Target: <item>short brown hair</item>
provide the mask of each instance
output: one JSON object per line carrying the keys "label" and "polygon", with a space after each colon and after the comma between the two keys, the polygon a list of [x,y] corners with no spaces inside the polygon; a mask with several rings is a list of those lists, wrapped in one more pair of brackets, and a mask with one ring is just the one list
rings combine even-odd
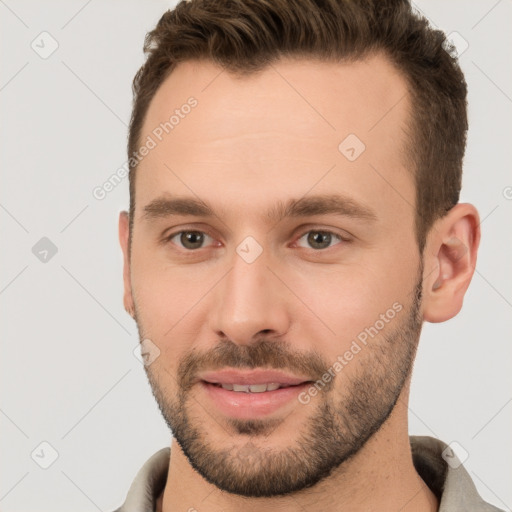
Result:
{"label": "short brown hair", "polygon": [[[467,127],[466,81],[443,31],[432,29],[424,17],[414,12],[409,0],[183,0],[172,10],[165,12],[154,29],[146,34],[144,50],[148,57],[133,79],[133,109],[129,128],[128,157],[137,151],[143,123],[150,103],[160,85],[180,62],[204,59],[214,62],[234,74],[250,75],[287,56],[311,58],[332,62],[360,59],[373,52],[382,51],[403,75],[407,83],[413,109],[409,129],[406,135],[405,160],[413,172],[416,189],[415,234],[421,255],[429,231],[435,221],[446,214],[459,201]],[[135,208],[135,165],[130,165],[130,242]]]}

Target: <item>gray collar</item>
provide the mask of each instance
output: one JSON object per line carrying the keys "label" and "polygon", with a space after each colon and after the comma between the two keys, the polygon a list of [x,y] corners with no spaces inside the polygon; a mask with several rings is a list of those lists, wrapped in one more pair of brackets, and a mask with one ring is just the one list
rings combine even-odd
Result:
{"label": "gray collar", "polygon": [[[505,512],[482,500],[468,472],[462,465],[456,456],[444,442],[429,436],[409,436],[414,466],[418,473],[438,499],[440,503],[438,512]],[[157,498],[162,492],[166,484],[170,455],[170,446],[161,449],[149,458],[138,472],[129,490],[124,504],[113,512],[154,512]],[[445,450],[445,457],[450,461],[449,465],[443,456]]]}

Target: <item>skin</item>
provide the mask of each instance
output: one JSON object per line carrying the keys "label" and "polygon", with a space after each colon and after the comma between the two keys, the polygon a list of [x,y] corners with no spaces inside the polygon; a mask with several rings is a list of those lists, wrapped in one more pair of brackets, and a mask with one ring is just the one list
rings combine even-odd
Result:
{"label": "skin", "polygon": [[[404,79],[382,54],[358,62],[337,64],[306,60],[282,60],[258,74],[239,79],[209,62],[182,62],[156,92],[145,120],[141,142],[192,95],[199,103],[138,165],[131,255],[128,247],[129,223],[126,211],[119,216],[119,236],[124,255],[124,307],[134,315],[141,339],[151,339],[161,355],[145,368],[162,414],[180,442],[173,442],[167,484],[156,505],[159,511],[189,510],[210,511],[322,511],[437,511],[439,502],[413,468],[407,420],[411,368],[423,321],[444,322],[459,313],[475,267],[480,236],[478,211],[471,204],[458,204],[430,230],[423,256],[418,251],[413,230],[415,197],[414,181],[401,152],[411,107]],[[184,389],[183,364],[188,356],[206,371],[215,347],[229,342],[226,354],[247,356],[252,364],[258,362],[256,347],[267,348],[272,368],[292,368],[300,356],[313,371],[313,353],[328,367],[350,348],[352,341],[398,301],[404,308],[335,376],[329,389],[314,396],[307,405],[294,401],[253,425],[252,433],[219,412],[197,384]],[[340,456],[337,464],[315,484],[279,496],[247,497],[214,484],[223,471],[232,486],[241,485],[243,469],[256,479],[276,468],[269,463],[277,453],[286,454],[290,463],[286,473],[292,480],[300,466],[291,454],[306,450],[302,464],[314,473],[316,461],[310,446],[321,446]],[[339,191],[376,212],[375,222],[327,214],[269,222],[264,213],[280,201]],[[144,207],[164,193],[197,198],[210,203],[218,215],[212,218],[184,216],[144,220]],[[364,142],[366,150],[352,163],[341,154],[337,145],[351,132]],[[163,236],[181,231],[200,231],[208,235],[200,249],[187,249],[179,235],[164,243]],[[264,252],[250,265],[235,250],[247,236],[253,236]],[[308,234],[327,231],[350,238],[350,243],[333,237],[322,250],[308,242]],[[350,405],[367,403],[367,413],[347,417]],[[330,425],[332,437],[323,438],[315,427]],[[362,434],[362,426],[381,427],[369,437]],[[284,348],[285,357],[273,359],[273,346]],[[215,462],[222,455],[222,468],[207,464],[206,454]]]}

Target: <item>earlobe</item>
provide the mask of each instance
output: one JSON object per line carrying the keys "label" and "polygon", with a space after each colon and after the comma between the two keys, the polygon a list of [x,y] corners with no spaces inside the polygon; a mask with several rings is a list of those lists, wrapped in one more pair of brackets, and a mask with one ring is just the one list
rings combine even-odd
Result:
{"label": "earlobe", "polygon": [[433,226],[425,251],[425,269],[428,273],[424,279],[423,310],[424,320],[434,323],[445,321],[457,315],[462,307],[464,296],[471,281],[475,269],[477,253],[480,239],[479,215],[475,207],[469,204],[458,204],[444,217]]}
{"label": "earlobe", "polygon": [[129,237],[129,216],[127,211],[121,211],[119,217],[119,240],[123,254],[123,277],[124,291],[123,298],[124,308],[133,319],[134,317],[134,305],[131,286],[130,271]]}

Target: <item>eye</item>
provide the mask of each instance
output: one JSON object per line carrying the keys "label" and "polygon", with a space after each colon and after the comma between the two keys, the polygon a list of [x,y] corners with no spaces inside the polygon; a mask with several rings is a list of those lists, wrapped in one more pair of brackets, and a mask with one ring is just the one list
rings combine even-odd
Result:
{"label": "eye", "polygon": [[167,242],[172,242],[173,239],[178,237],[181,247],[188,250],[192,250],[201,249],[201,247],[206,238],[214,239],[202,231],[188,230],[190,231],[181,231],[170,235],[164,240]]}
{"label": "eye", "polygon": [[[196,230],[183,230],[169,235],[164,240],[165,243],[170,242],[177,245],[190,252],[196,250],[204,248],[204,243],[206,239],[215,240],[211,236],[204,232]],[[336,240],[347,243],[351,240],[339,234],[328,230],[310,230],[302,235],[297,241],[296,244],[306,237],[306,241],[314,250],[323,250],[331,247],[331,243]],[[178,241],[173,241],[175,239]]]}
{"label": "eye", "polygon": [[344,242],[349,242],[348,239],[343,237],[339,234],[326,230],[310,230],[301,236],[298,240],[299,241],[306,237],[306,241],[312,248],[320,250],[325,249],[330,247],[331,242],[335,239]]}

